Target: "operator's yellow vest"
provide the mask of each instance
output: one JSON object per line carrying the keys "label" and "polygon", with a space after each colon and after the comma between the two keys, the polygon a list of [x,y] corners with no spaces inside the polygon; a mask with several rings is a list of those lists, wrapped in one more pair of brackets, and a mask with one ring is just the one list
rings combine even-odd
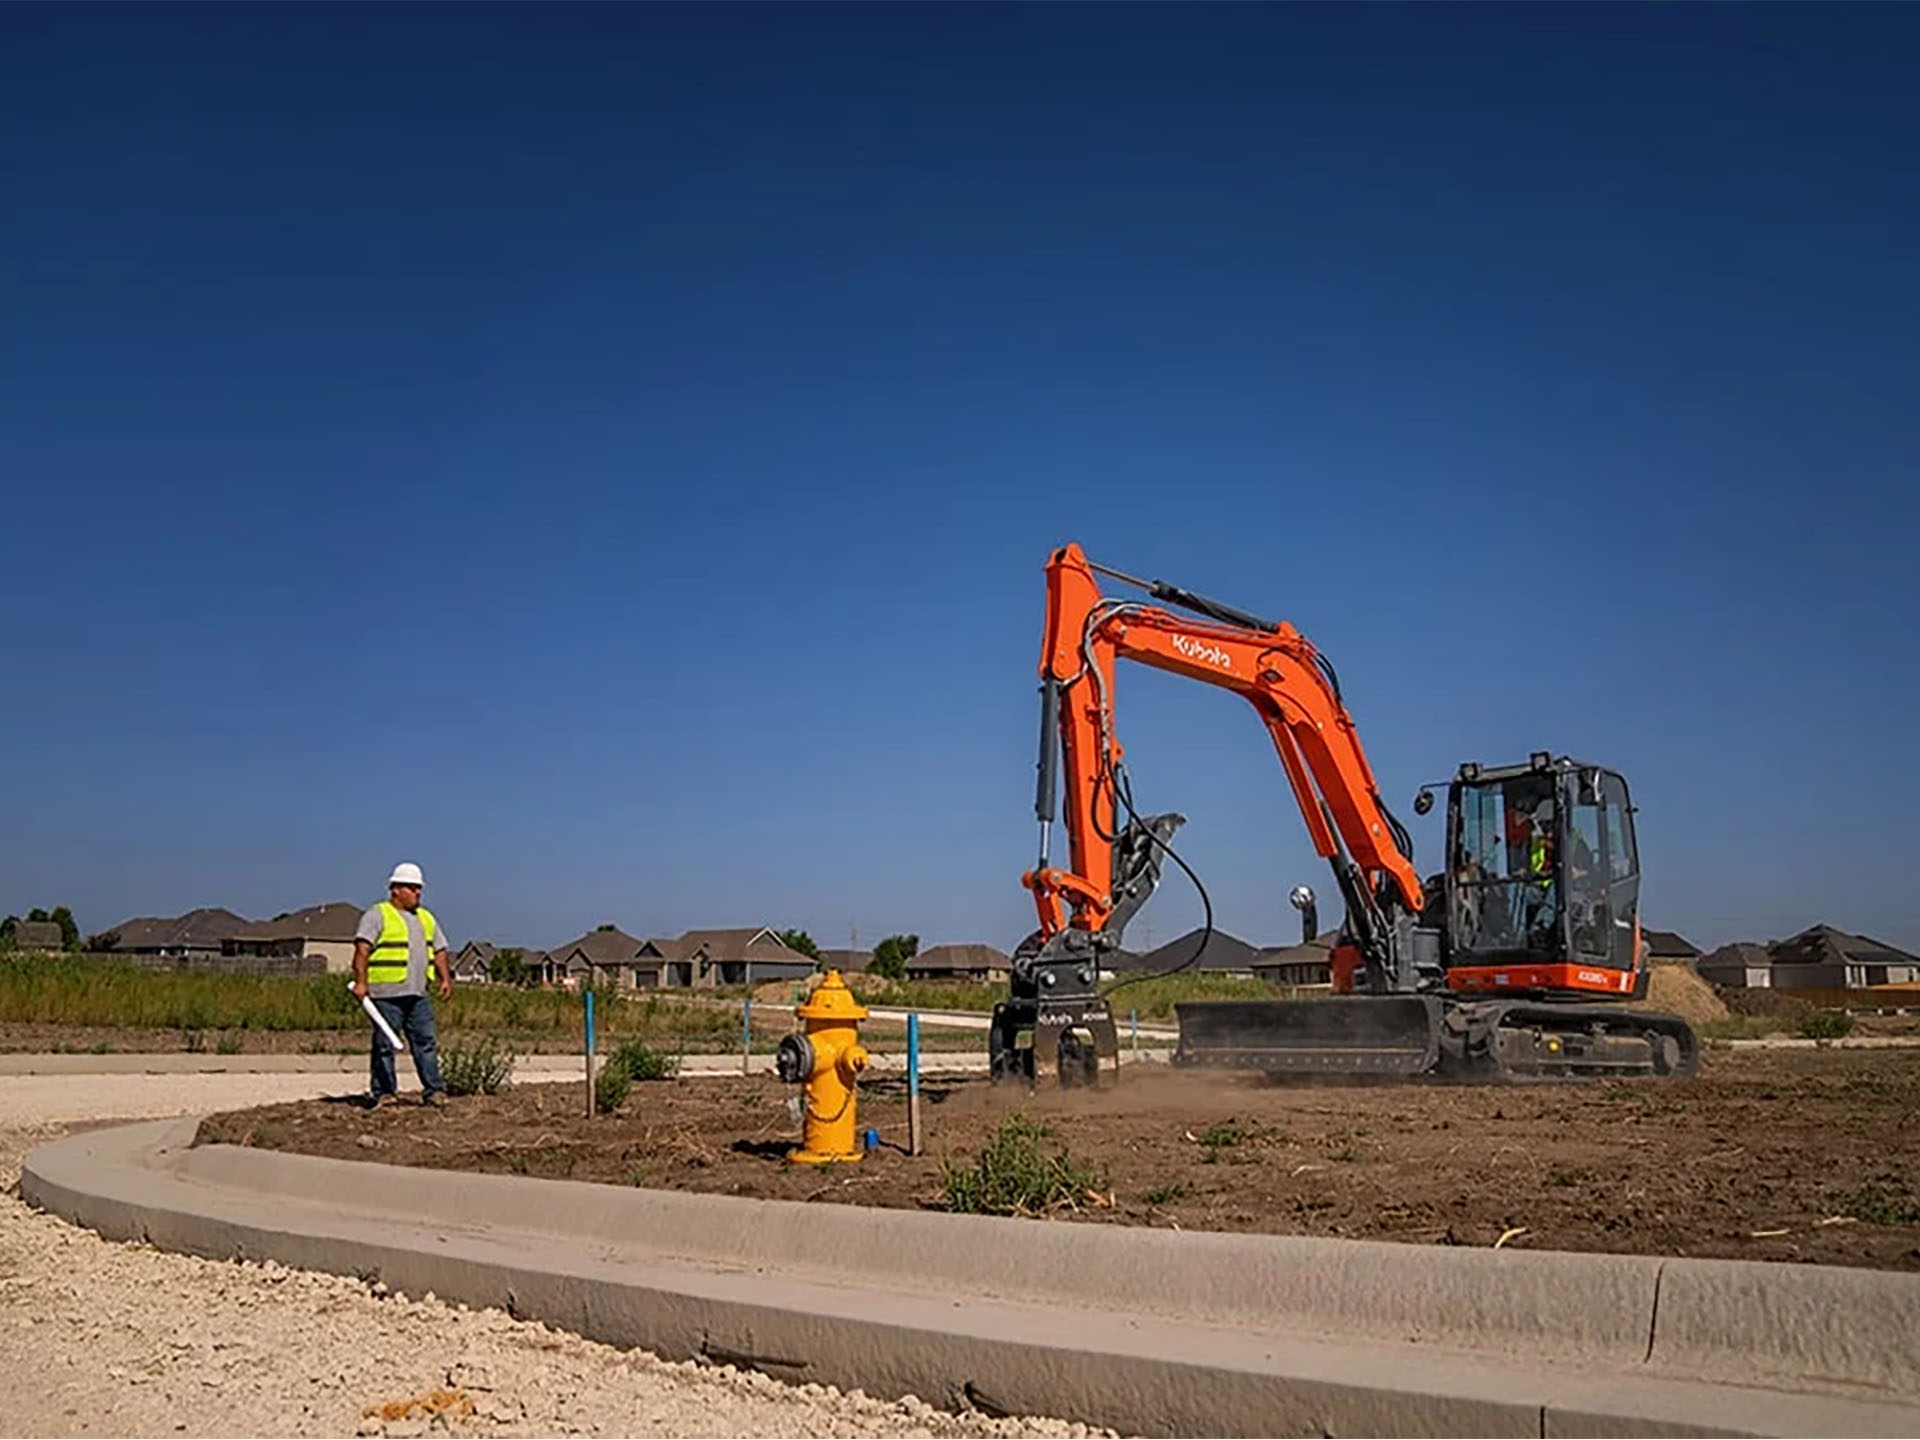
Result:
{"label": "operator's yellow vest", "polygon": [[[389,901],[380,901],[382,927],[379,940],[370,953],[367,975],[369,985],[405,984],[409,975],[410,947],[409,934],[402,911]],[[430,965],[434,956],[437,925],[431,913],[423,905],[415,912],[420,920],[426,944],[427,959]]]}

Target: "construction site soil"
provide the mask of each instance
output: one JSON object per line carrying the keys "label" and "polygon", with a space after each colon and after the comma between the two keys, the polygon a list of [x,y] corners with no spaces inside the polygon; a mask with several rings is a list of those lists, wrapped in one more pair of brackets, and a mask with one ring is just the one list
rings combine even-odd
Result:
{"label": "construction site soil", "polygon": [[587,1119],[580,1085],[546,1084],[458,1100],[438,1111],[410,1103],[369,1111],[345,1099],[274,1105],[208,1117],[198,1139],[349,1159],[799,1201],[943,1209],[943,1165],[968,1166],[1006,1119],[1020,1112],[1048,1128],[1042,1146],[1063,1149],[1093,1172],[1095,1187],[1045,1213],[1053,1219],[1183,1229],[1316,1235],[1421,1243],[1740,1258],[1920,1270],[1920,1054],[1911,1050],[1710,1051],[1696,1079],[1498,1087],[1301,1085],[1129,1065],[1116,1085],[1096,1092],[989,1086],[984,1080],[925,1083],[926,1154],[906,1155],[904,1082],[883,1080],[862,1087],[860,1124],[878,1128],[884,1144],[855,1165],[808,1167],[784,1159],[795,1134],[785,1087],[773,1079],[680,1079],[637,1085],[619,1114]]}

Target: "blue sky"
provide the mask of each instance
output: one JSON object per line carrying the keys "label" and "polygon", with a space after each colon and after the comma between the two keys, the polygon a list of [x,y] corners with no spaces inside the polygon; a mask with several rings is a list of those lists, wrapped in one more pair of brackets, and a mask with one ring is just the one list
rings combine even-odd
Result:
{"label": "blue sky", "polygon": [[[1034,692],[1044,557],[1058,543],[1294,622],[1332,656],[1390,798],[1473,760],[1567,750],[1624,770],[1640,804],[1647,918],[1707,944],[1829,921],[1920,947],[1916,678],[1920,255],[1920,13],[1909,7],[529,8],[0,9],[0,475],[4,512],[1,911],[68,902],[86,927],[215,902],[260,915],[325,898],[372,899],[394,859],[418,859],[452,932],[548,945],[606,919],[643,934],[741,922],[1011,944],[1029,929]],[[1219,924],[1257,942],[1293,935],[1288,887],[1325,881],[1255,717],[1226,694],[1130,669],[1119,716],[1141,805],[1187,812],[1182,849],[1210,885]],[[1129,939],[1170,940],[1200,914],[1175,875]],[[1437,854],[1437,814],[1417,827],[1425,870]]]}

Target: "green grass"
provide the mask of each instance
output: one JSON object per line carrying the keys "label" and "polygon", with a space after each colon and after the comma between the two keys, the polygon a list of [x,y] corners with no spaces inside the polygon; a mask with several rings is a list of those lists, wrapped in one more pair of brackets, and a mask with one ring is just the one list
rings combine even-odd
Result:
{"label": "green grass", "polygon": [[[182,1031],[188,1050],[205,1050],[207,1033],[255,1030],[281,1032],[358,1030],[367,1023],[342,974],[301,978],[148,970],[100,957],[13,957],[0,966],[0,1022]],[[436,1002],[439,1027],[447,1033],[478,1032],[547,1042],[581,1034],[583,1004],[578,993],[477,985],[457,987],[450,1003]],[[726,1050],[739,1045],[738,1011],[665,995],[621,996],[601,992],[596,1017],[598,1032],[605,1040],[646,1039],[674,1050]]]}

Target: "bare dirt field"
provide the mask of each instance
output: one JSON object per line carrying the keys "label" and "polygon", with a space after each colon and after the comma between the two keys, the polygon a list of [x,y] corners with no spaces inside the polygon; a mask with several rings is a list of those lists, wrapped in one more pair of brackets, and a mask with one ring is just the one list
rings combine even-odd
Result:
{"label": "bare dirt field", "polygon": [[1709,1053],[1696,1080],[1510,1087],[1298,1086],[1129,1066],[1116,1087],[1096,1093],[994,1089],[982,1081],[927,1083],[928,1154],[913,1159],[892,1145],[904,1139],[904,1083],[890,1080],[863,1086],[861,1123],[879,1128],[887,1144],[856,1166],[815,1169],[783,1159],[794,1133],[784,1086],[767,1079],[665,1081],[637,1086],[619,1114],[588,1121],[579,1085],[551,1084],[458,1101],[442,1112],[409,1105],[371,1113],[339,1101],[284,1104],[208,1118],[199,1138],[354,1159],[773,1198],[903,1207],[940,1207],[943,1161],[966,1164],[1008,1116],[1021,1111],[1049,1127],[1048,1140],[1092,1168],[1098,1191],[1052,1213],[1076,1221],[1471,1245],[1717,1256],[1920,1270],[1920,1052],[1837,1050]]}

